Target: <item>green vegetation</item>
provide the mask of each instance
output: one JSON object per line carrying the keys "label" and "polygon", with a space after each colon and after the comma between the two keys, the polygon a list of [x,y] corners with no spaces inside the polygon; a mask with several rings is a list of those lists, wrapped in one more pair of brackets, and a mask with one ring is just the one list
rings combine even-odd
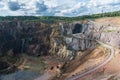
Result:
{"label": "green vegetation", "polygon": [[55,16],[10,16],[2,17],[1,15],[0,20],[1,21],[9,21],[17,19],[23,21],[23,20],[26,21],[37,21],[35,20],[45,21],[49,23],[50,22],[63,21],[71,22],[74,21],[78,20],[91,19],[99,18],[104,17],[111,17],[120,16],[120,11],[116,11],[114,12],[110,12],[98,14],[88,15],[79,16],[75,17],[69,17]]}
{"label": "green vegetation", "polygon": [[117,30],[106,30],[108,31],[104,31],[107,32],[113,32]]}

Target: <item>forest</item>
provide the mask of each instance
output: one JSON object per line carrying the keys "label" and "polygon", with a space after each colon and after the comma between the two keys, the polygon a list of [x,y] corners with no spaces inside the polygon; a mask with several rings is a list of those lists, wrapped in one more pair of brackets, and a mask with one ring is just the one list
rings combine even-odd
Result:
{"label": "forest", "polygon": [[12,21],[16,19],[23,21],[23,20],[26,21],[37,21],[35,20],[45,21],[52,22],[50,21],[54,22],[61,21],[73,22],[71,21],[81,20],[90,19],[94,19],[104,17],[111,17],[120,16],[120,11],[116,11],[114,12],[108,12],[96,14],[88,15],[78,16],[74,17],[70,17],[56,16],[0,16],[0,21]]}

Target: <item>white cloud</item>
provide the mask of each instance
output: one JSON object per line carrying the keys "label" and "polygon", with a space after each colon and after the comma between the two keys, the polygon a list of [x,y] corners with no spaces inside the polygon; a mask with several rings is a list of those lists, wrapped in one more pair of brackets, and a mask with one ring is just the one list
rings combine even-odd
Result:
{"label": "white cloud", "polygon": [[81,15],[97,13],[101,13],[102,9],[104,9],[104,12],[113,11],[115,11],[120,10],[120,0],[10,0],[11,1],[13,2],[11,3],[8,2],[9,0],[0,0],[0,14],[1,16],[10,15],[12,16],[17,15],[31,15],[35,16],[37,15],[54,16],[77,16]]}
{"label": "white cloud", "polygon": [[66,13],[74,12],[76,9],[76,11],[80,9],[81,7],[85,5],[85,3],[83,3],[79,2],[79,3],[69,9],[61,11],[61,12]]}
{"label": "white cloud", "polygon": [[48,8],[52,8],[57,7],[58,4],[56,0],[45,0],[45,4],[46,6],[47,4]]}

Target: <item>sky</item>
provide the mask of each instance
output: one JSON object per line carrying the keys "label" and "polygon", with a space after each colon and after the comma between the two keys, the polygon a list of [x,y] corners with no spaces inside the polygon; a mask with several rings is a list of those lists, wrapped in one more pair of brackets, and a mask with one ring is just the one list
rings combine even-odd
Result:
{"label": "sky", "polygon": [[105,12],[111,12],[120,10],[120,0],[0,0],[0,16],[61,16],[72,17],[84,15],[88,15]]}

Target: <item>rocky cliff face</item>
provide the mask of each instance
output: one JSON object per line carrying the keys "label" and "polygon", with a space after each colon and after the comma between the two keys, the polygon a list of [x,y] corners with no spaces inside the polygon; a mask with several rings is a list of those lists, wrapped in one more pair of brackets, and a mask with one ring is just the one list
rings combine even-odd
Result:
{"label": "rocky cliff face", "polygon": [[8,21],[4,22],[0,22],[0,45],[1,43],[0,47],[0,51],[1,55],[8,53],[9,50],[12,50],[13,52],[18,54],[19,53],[25,53],[32,54],[37,56],[38,55],[47,55],[49,53],[50,45],[50,39],[49,35],[51,34],[51,29],[49,24],[46,24],[39,21],[35,22],[15,21],[6,22]]}
{"label": "rocky cliff face", "polygon": [[[61,35],[64,45],[62,45],[60,49],[58,49],[58,55],[60,55],[60,54],[64,56],[65,57],[71,55],[73,56],[79,53],[81,52],[79,51],[83,51],[86,50],[90,48],[95,48],[96,46],[96,40],[100,40],[100,41],[116,47],[120,48],[120,27],[116,26],[117,25],[111,26],[110,23],[105,24],[105,25],[101,23],[99,23],[92,21],[88,21],[87,23],[75,22],[67,24],[68,23],[61,23],[60,26]],[[56,45],[58,43],[57,41]],[[57,45],[58,46],[60,47],[61,46]],[[59,38],[58,40],[60,40]]]}
{"label": "rocky cliff face", "polygon": [[92,21],[87,21],[86,23],[78,22],[68,23],[52,24],[52,25],[38,21],[33,22],[17,21],[6,22],[8,21],[4,22],[0,22],[0,52],[1,54],[5,54],[9,52],[9,50],[11,50],[15,53],[25,53],[34,55],[38,56],[40,55],[55,54],[63,58],[70,58],[73,56],[82,54],[81,53],[81,51],[84,51],[90,48],[95,48],[96,46],[96,41],[94,40],[99,40],[105,43],[107,43],[116,47],[120,47],[120,27],[114,25],[114,26],[109,23],[105,25],[101,23],[99,23]]}

